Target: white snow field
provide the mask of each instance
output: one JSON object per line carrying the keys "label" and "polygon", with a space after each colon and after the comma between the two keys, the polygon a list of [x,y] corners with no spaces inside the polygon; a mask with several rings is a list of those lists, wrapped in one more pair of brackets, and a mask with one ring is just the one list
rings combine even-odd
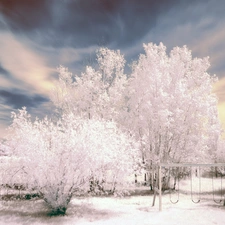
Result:
{"label": "white snow field", "polygon": [[[73,224],[84,225],[93,225],[97,224],[102,225],[157,225],[202,225],[225,224],[225,206],[223,206],[223,201],[220,203],[214,203],[213,198],[212,185],[214,187],[215,199],[218,202],[224,198],[220,191],[221,188],[221,179],[214,179],[214,183],[212,184],[212,179],[206,178],[201,178],[201,189],[200,202],[196,204],[192,202],[191,197],[190,184],[190,180],[185,180],[180,183],[179,203],[173,205],[170,201],[170,197],[175,202],[179,196],[177,191],[170,194],[167,192],[163,194],[163,200],[162,211],[159,213],[158,202],[158,195],[156,199],[155,205],[153,208],[152,205],[153,195],[147,195],[146,193],[147,187],[138,189],[141,194],[141,189],[145,190],[145,196],[135,195],[120,198],[116,197],[84,197],[74,198],[71,202],[65,216],[52,217],[48,216],[48,209],[42,200],[28,200],[0,201],[0,224],[14,225],[15,224],[31,225],[48,224],[58,224],[69,225]],[[199,197],[198,192],[198,177],[193,180],[193,200],[197,201]],[[225,184],[224,179],[222,185]]]}

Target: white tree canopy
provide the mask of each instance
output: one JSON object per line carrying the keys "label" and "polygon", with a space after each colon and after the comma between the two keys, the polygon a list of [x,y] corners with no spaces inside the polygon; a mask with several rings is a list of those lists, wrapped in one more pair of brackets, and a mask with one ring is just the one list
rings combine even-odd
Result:
{"label": "white tree canopy", "polygon": [[142,150],[144,157],[152,162],[160,161],[162,162],[204,160],[209,156],[209,151],[215,151],[217,142],[221,131],[217,111],[217,98],[212,92],[212,85],[215,80],[215,76],[211,76],[206,72],[210,65],[208,58],[193,58],[190,50],[185,46],[181,48],[176,47],[167,55],[165,47],[161,42],[159,46],[150,43],[144,46],[145,54],[141,54],[137,62],[133,64],[133,70],[129,84],[129,104],[128,102],[130,122],[129,127],[136,132],[136,137],[142,142]]}
{"label": "white tree canopy", "polygon": [[125,100],[124,99],[124,93],[127,80],[126,74],[124,72],[125,61],[123,55],[120,54],[120,51],[115,51],[104,48],[98,49],[97,56],[98,67],[96,70],[87,65],[85,72],[80,75],[81,76],[71,74],[68,69],[61,66],[58,68],[59,74],[59,79],[55,86],[51,96],[51,99],[61,113],[72,113],[83,118],[103,118],[107,120],[117,119],[119,112],[123,109]]}

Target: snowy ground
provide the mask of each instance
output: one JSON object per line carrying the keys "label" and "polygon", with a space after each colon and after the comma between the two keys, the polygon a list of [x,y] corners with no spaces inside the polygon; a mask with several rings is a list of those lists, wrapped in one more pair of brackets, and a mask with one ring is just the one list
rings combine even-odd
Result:
{"label": "snowy ground", "polygon": [[[153,195],[138,196],[134,195],[129,197],[120,198],[110,197],[86,197],[74,198],[71,203],[66,216],[54,217],[48,217],[48,210],[42,200],[35,200],[0,201],[0,225],[5,224],[9,225],[16,224],[60,224],[67,225],[71,224],[86,225],[94,224],[105,225],[118,225],[123,224],[136,225],[183,225],[187,224],[192,225],[198,225],[225,224],[225,208],[222,201],[219,205],[213,201],[212,188],[212,180],[206,178],[201,180],[201,199],[200,203],[196,204],[191,201],[190,188],[190,180],[182,181],[180,185],[179,203],[173,205],[170,201],[170,197],[174,201],[176,201],[178,196],[176,192],[171,195],[168,193],[164,193],[163,198],[163,208],[162,212],[159,212],[158,207],[158,198],[157,196],[155,207],[152,206]],[[218,178],[214,183],[215,194],[216,200],[220,200],[220,188],[221,182]],[[198,179],[193,179],[193,194],[194,200],[198,200]]]}

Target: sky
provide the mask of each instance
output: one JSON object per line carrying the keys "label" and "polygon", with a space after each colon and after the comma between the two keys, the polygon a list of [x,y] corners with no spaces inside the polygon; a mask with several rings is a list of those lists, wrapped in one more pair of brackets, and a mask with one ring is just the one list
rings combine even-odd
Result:
{"label": "sky", "polygon": [[225,2],[220,0],[120,0],[0,0],[0,138],[6,134],[6,128],[12,123],[11,112],[26,106],[31,115],[41,117],[53,113],[53,107],[49,97],[55,81],[58,77],[56,68],[60,65],[67,67],[73,74],[80,74],[86,66],[94,63],[96,50],[103,46],[112,49],[119,49],[129,63],[138,59],[139,54],[143,52],[143,43],[152,42],[156,44],[163,43],[170,51],[173,47],[186,45],[191,50],[194,57],[204,57],[209,56],[211,65],[208,73],[217,75],[218,81],[214,86],[214,91],[217,95],[219,100],[218,108],[221,121],[225,125],[225,12]]}

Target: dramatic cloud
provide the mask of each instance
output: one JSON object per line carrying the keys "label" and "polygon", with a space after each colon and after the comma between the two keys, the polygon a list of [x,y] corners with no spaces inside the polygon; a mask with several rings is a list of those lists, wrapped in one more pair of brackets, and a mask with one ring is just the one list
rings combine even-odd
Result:
{"label": "dramatic cloud", "polygon": [[225,33],[224,29],[225,23],[225,3],[221,0],[196,0],[158,0],[96,0],[92,1],[86,0],[22,0],[18,1],[10,0],[0,0],[0,7],[0,119],[1,123],[0,129],[8,125],[11,111],[23,106],[30,107],[32,114],[39,116],[51,113],[52,108],[48,97],[57,75],[56,68],[61,64],[67,67],[74,73],[80,74],[88,63],[92,65],[96,63],[95,50],[101,46],[106,46],[112,49],[120,49],[125,56],[128,64],[137,59],[139,54],[143,52],[143,43],[153,42],[157,44],[161,41],[168,47],[168,51],[175,46],[187,45],[195,57],[201,57],[210,56],[211,66],[209,72],[216,75],[220,78],[214,89],[219,97],[219,106],[220,114],[223,114],[225,98],[224,88],[225,66],[224,62],[225,54]]}
{"label": "dramatic cloud", "polygon": [[[128,0],[117,0],[111,1],[107,0],[85,1],[87,0],[67,1],[60,0],[56,1],[49,0],[45,1],[41,0],[32,2],[23,0],[18,2],[4,1],[2,5],[4,15],[8,22],[8,25],[13,32],[22,32],[31,37],[40,44],[49,45],[56,48],[69,46],[76,47],[86,47],[97,43],[100,45],[108,45],[113,42],[116,45],[129,45],[133,42],[139,39],[148,32],[149,27],[154,26],[158,16],[173,5],[177,1],[160,1],[146,0],[142,1]],[[144,21],[148,23],[148,26],[143,26]]]}
{"label": "dramatic cloud", "polygon": [[[13,75],[13,79],[11,79],[11,83],[12,87],[18,88],[18,84],[21,89],[21,84],[23,83],[24,88],[28,89],[32,92],[40,92],[44,94],[51,89],[52,83],[48,79],[49,73],[52,71],[46,67],[44,60],[33,51],[26,45],[22,43],[22,40],[18,40],[10,34],[5,32],[1,32],[0,39],[0,46],[1,50],[0,53],[0,60],[3,71],[5,75],[9,74]],[[1,81],[0,79],[1,83],[4,82],[4,76]]]}

